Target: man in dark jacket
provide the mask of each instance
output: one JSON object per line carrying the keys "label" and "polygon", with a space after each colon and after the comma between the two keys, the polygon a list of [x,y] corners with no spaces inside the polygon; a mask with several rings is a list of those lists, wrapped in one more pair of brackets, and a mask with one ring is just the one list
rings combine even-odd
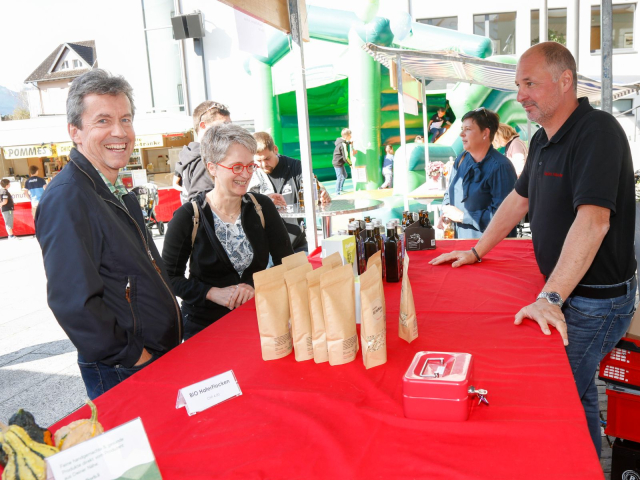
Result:
{"label": "man in dark jacket", "polygon": [[209,191],[215,186],[201,159],[200,142],[208,128],[212,126],[231,122],[230,113],[227,106],[211,101],[205,101],[198,105],[193,113],[194,129],[197,136],[197,142],[192,142],[179,153],[179,160],[176,164],[174,174],[174,187],[181,191],[181,197],[182,203],[193,200],[199,193]]}
{"label": "man in dark jacket", "polygon": [[[260,169],[255,171],[248,189],[270,196],[276,206],[298,205],[298,192],[303,181],[302,174],[302,166],[301,161],[278,154],[278,148],[270,134],[266,132],[257,132],[253,135],[257,142],[257,152],[254,158]],[[283,219],[291,241],[294,252],[308,251],[307,239],[303,227],[303,219]],[[320,199],[322,203],[331,203],[331,198],[326,190],[320,184]]]}
{"label": "man in dark jacket", "polygon": [[[341,132],[341,136],[335,142],[335,146],[332,163],[335,169],[337,181],[336,180],[335,195],[342,195],[342,188],[347,176],[345,165],[346,162],[351,168],[351,163],[349,157],[348,146],[352,145],[351,136],[351,132],[348,128],[344,128]],[[356,153],[354,149],[353,154]]]}
{"label": "man in dark jacket", "polygon": [[43,196],[36,214],[36,235],[41,246],[48,283],[48,303],[56,318],[78,350],[78,363],[89,398],[95,398],[135,373],[181,342],[181,316],[167,273],[156,247],[146,228],[140,207],[134,195],[127,192],[118,176],[119,169],[127,165],[134,147],[135,135],[132,125],[134,109],[131,87],[124,78],[112,76],[103,70],[95,69],[76,78],[70,86],[67,102],[68,131],[75,145],[70,154],[70,162],[52,181]]}

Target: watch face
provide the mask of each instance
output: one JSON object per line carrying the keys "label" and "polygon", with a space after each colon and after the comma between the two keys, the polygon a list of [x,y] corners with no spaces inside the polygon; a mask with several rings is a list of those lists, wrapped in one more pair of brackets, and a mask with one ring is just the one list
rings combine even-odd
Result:
{"label": "watch face", "polygon": [[550,302],[554,304],[559,304],[562,302],[561,298],[559,294],[555,292],[550,292],[552,293],[548,293],[547,297]]}

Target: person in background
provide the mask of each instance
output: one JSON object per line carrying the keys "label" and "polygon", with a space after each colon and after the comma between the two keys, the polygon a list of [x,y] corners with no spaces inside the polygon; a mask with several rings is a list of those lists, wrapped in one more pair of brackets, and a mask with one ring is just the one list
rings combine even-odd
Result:
{"label": "person in background", "polygon": [[35,219],[36,210],[47,184],[44,178],[38,176],[39,170],[37,166],[33,165],[29,167],[30,177],[25,182],[23,192],[31,201],[33,218]]}
{"label": "person in background", "polygon": [[179,160],[175,166],[173,187],[181,192],[181,198],[182,204],[190,201],[200,193],[210,191],[213,187],[213,182],[205,167],[204,162],[201,161],[200,142],[206,132],[210,127],[231,122],[230,113],[228,107],[217,102],[207,100],[197,106],[192,116],[198,142],[192,142],[183,148],[179,155]]}
{"label": "person in background", "polygon": [[[208,174],[214,179],[215,188],[207,192],[200,192],[195,199],[179,208],[168,225],[162,255],[177,295],[182,298],[182,310],[184,322],[184,338],[188,339],[254,297],[253,273],[266,269],[271,254],[275,265],[281,264],[282,258],[293,253],[287,230],[272,200],[263,195],[247,193],[250,179],[255,170],[256,141],[250,133],[241,127],[233,124],[223,124],[209,128],[201,139],[201,149]],[[196,209],[199,222],[193,238]],[[189,278],[184,276],[189,265]]]}
{"label": "person in background", "polygon": [[571,367],[596,453],[600,454],[602,443],[598,395],[595,378],[599,363],[615,346],[628,329],[634,313],[637,284],[635,273],[637,264],[634,252],[634,229],[636,206],[632,155],[627,137],[619,122],[610,113],[592,108],[587,97],[578,98],[576,62],[569,50],[557,42],[543,42],[528,49],[519,59],[516,70],[517,101],[525,108],[528,119],[542,126],[532,138],[525,167],[512,192],[505,200],[480,240],[469,251],[455,251],[431,260],[432,265],[451,261],[453,267],[480,262],[529,211],[534,253],[545,283],[536,300],[521,309],[515,316],[515,324],[520,325],[525,318],[536,321],[544,335],[551,335],[551,325],[559,332]]}
{"label": "person in background", "polygon": [[[341,136],[335,142],[335,146],[332,163],[336,173],[336,180],[335,195],[341,195],[343,186],[347,176],[347,172],[345,167],[345,163],[351,167],[352,166],[349,153],[349,146],[352,145],[352,131],[345,127],[341,132]],[[354,148],[351,153],[354,155],[357,153]]]}
{"label": "person in background", "polygon": [[2,179],[0,182],[0,202],[2,215],[5,223],[5,228],[7,231],[8,237],[11,241],[17,239],[13,232],[14,218],[14,202],[11,194],[8,190],[11,181],[7,179]]}
{"label": "person in background", "polygon": [[[499,125],[499,116],[483,107],[466,113],[462,119],[462,130],[460,135],[462,139],[464,151],[455,161],[450,176],[449,186],[444,195],[442,217],[437,227],[443,229],[446,217],[454,223],[456,239],[479,238],[486,229],[501,203],[513,189],[517,177],[512,163],[491,145]],[[515,236],[516,232],[514,228],[508,236]]]}
{"label": "person in background", "polygon": [[528,152],[526,144],[522,141],[514,128],[501,122],[493,142],[493,146],[496,148],[505,148],[505,155],[513,163],[517,176],[520,176],[524,167]]}
{"label": "person in background", "polygon": [[437,112],[433,115],[429,121],[428,125],[428,129],[429,133],[433,135],[432,139],[432,143],[435,143],[441,135],[442,136],[448,128],[444,125],[450,126],[451,124],[445,116],[445,108],[438,108]]}
{"label": "person in background", "polygon": [[423,144],[424,142],[424,138],[420,135],[416,135],[414,139],[414,143],[419,144]]}
{"label": "person in background", "polygon": [[145,223],[139,203],[134,194],[127,192],[118,174],[128,163],[135,145],[133,89],[125,79],[96,68],[74,79],[69,89],[66,106],[69,135],[74,143],[67,166],[50,182],[36,212],[36,236],[41,247],[47,282],[48,303],[57,321],[78,350],[78,364],[89,398],[93,399],[136,373],[179,344],[182,339],[181,314],[164,265]]}
{"label": "person in background", "polygon": [[383,163],[382,173],[386,181],[381,185],[380,189],[392,188],[393,170],[394,153],[392,145],[386,145],[385,150],[386,154],[384,158]]}
{"label": "person in background", "polygon": [[[300,161],[280,154],[270,134],[266,132],[257,132],[253,134],[257,144],[257,152],[253,158],[260,168],[255,171],[249,185],[249,190],[269,196],[276,206],[298,205],[298,193],[303,182],[302,165]],[[304,219],[283,219],[293,248],[295,252],[304,251],[308,253],[308,244],[303,226]],[[320,185],[320,202],[326,204],[331,202],[331,198],[325,188]]]}

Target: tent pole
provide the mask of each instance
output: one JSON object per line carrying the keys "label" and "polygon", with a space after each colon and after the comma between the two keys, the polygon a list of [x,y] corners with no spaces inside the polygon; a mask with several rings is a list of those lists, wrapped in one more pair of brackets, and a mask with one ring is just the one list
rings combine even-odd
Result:
{"label": "tent pole", "polygon": [[401,147],[405,161],[405,165],[402,166],[405,183],[403,190],[404,204],[404,209],[409,211],[408,196],[407,198],[408,180],[408,168],[409,164],[406,152],[406,138],[405,123],[404,100],[402,78],[402,63],[401,56],[399,53],[396,57],[396,74],[397,82],[398,100],[399,122],[399,126],[401,143]]}

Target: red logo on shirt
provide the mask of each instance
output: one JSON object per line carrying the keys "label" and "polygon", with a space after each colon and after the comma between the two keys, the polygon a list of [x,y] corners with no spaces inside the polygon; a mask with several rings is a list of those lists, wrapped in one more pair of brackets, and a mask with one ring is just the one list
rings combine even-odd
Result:
{"label": "red logo on shirt", "polygon": [[559,177],[563,177],[563,174],[559,173],[551,172],[544,172],[544,175],[547,176]]}

